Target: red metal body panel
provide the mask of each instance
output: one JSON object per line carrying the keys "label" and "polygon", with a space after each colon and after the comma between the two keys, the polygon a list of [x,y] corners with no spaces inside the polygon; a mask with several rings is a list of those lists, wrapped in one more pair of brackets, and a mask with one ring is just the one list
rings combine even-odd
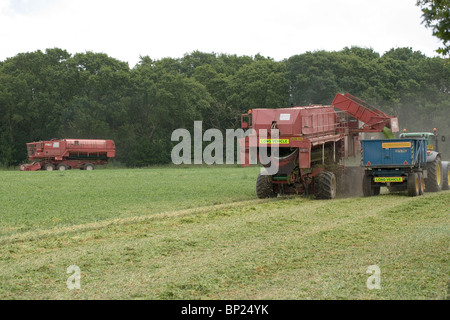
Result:
{"label": "red metal body panel", "polygon": [[385,126],[388,126],[392,132],[399,132],[398,120],[397,117],[387,115],[387,114],[377,109],[363,101],[347,93],[345,94],[337,94],[332,103],[332,105],[364,123],[364,127],[359,131],[370,132],[381,132]]}
{"label": "red metal body panel", "polygon": [[30,160],[50,158],[54,158],[56,160],[60,160],[75,155],[79,157],[84,155],[87,156],[102,156],[110,158],[115,156],[115,146],[113,140],[98,140],[76,139],[61,139],[63,140],[40,141],[27,144],[28,148],[28,155]]}
{"label": "red metal body panel", "polygon": [[270,130],[272,126],[276,123],[276,127],[280,132],[280,136],[311,136],[324,135],[328,133],[335,133],[338,124],[335,111],[333,107],[329,106],[311,106],[307,107],[299,107],[275,109],[253,109],[252,112],[253,129],[257,131],[263,129]]}
{"label": "red metal body panel", "polygon": [[40,169],[41,169],[41,163],[39,162],[32,162],[34,163],[27,164],[23,164],[20,166],[20,170],[23,171],[36,171]]}

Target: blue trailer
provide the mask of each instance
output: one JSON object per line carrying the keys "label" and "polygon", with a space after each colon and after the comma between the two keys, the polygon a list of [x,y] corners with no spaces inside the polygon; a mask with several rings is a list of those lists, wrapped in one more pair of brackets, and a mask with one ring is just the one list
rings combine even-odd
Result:
{"label": "blue trailer", "polygon": [[424,138],[403,138],[401,139],[367,140],[361,140],[361,149],[362,155],[361,160],[361,164],[365,169],[365,174],[363,180],[363,192],[364,196],[371,196],[378,195],[382,186],[388,187],[389,191],[398,191],[407,190],[410,196],[417,196],[423,194],[424,190],[424,180],[427,175],[426,165],[427,163],[427,140]]}

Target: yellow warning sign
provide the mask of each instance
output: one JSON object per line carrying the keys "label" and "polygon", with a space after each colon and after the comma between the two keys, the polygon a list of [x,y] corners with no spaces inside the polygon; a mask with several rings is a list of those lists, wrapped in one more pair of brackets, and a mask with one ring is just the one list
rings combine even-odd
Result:
{"label": "yellow warning sign", "polygon": [[410,148],[411,146],[411,142],[386,142],[381,144],[383,149],[400,148]]}

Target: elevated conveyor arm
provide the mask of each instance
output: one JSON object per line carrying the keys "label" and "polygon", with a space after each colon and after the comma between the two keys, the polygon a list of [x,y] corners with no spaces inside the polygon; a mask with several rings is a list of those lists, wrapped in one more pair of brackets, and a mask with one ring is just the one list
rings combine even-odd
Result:
{"label": "elevated conveyor arm", "polygon": [[364,124],[362,128],[356,130],[360,132],[381,132],[386,127],[390,128],[392,132],[399,132],[398,118],[393,116],[388,115],[365,102],[347,93],[343,94],[337,94],[333,100],[332,105],[342,111],[358,120],[362,121]]}

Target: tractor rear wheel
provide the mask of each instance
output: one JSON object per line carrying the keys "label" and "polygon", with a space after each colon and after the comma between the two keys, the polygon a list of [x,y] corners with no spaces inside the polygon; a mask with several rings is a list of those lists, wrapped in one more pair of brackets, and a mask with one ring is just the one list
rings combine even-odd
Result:
{"label": "tractor rear wheel", "polygon": [[442,190],[449,190],[450,188],[450,162],[444,161],[446,162],[442,162],[443,176],[443,181]]}
{"label": "tractor rear wheel", "polygon": [[428,162],[427,165],[427,179],[425,179],[425,191],[430,192],[437,192],[441,190],[442,188],[443,181],[442,176],[443,171],[440,156],[436,156],[436,157],[432,162]]}
{"label": "tractor rear wheel", "polygon": [[277,195],[273,190],[273,186],[270,180],[270,176],[266,175],[259,174],[257,178],[256,185],[256,189],[257,197],[260,199],[276,197]]}
{"label": "tractor rear wheel", "polygon": [[336,195],[336,176],[331,172],[327,172],[325,171],[320,173],[315,177],[314,188],[315,197],[318,199],[334,199]]}
{"label": "tractor rear wheel", "polygon": [[408,195],[412,197],[417,196],[420,194],[420,182],[419,175],[416,173],[411,173],[408,177],[407,183],[407,187]]}

